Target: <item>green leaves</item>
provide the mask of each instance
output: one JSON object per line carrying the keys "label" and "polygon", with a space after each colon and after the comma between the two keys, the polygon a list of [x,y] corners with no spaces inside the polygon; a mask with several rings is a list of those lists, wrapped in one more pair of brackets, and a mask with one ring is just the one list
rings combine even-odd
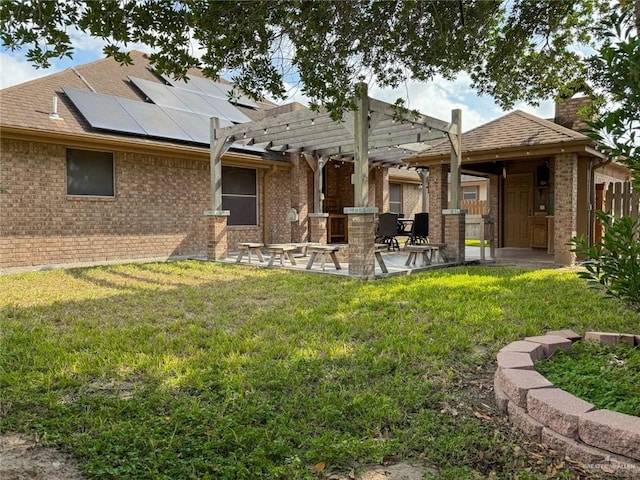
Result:
{"label": "green leaves", "polygon": [[141,42],[155,50],[152,58],[160,72],[183,78],[190,67],[200,66],[211,78],[228,72],[240,89],[258,98],[266,94],[283,99],[289,84],[298,84],[314,102],[324,104],[339,117],[342,111],[352,108],[356,83],[365,80],[387,87],[396,87],[409,80],[428,81],[439,75],[450,80],[461,72],[469,72],[478,91],[492,95],[504,107],[510,107],[517,100],[533,101],[555,95],[563,83],[585,77],[585,66],[571,45],[590,42],[594,16],[603,0],[583,0],[572,2],[544,0],[487,1],[483,0],[447,1],[322,1],[286,0],[229,2],[152,0],[141,2],[134,0],[116,2],[32,0],[24,2],[2,1],[2,44],[10,49],[28,48],[27,57],[37,66],[48,68],[50,59],[74,53],[67,30],[74,27],[109,42],[104,53],[124,62],[131,61],[125,52],[128,44]]}
{"label": "green leaves", "polygon": [[601,97],[592,114],[596,119],[588,123],[591,129],[587,134],[600,143],[598,148],[609,156],[620,161],[632,171],[636,187],[640,189],[640,143],[637,135],[640,130],[640,40],[637,27],[640,21],[635,15],[633,10],[634,2],[621,2],[612,6],[596,31],[603,41],[597,54],[588,59],[590,79],[600,92]]}
{"label": "green leaves", "polygon": [[600,220],[605,231],[602,241],[589,247],[584,237],[574,237],[571,242],[573,246],[572,252],[588,257],[583,264],[587,271],[578,273],[580,277],[586,279],[590,286],[598,288],[604,287],[607,295],[619,298],[632,306],[635,310],[640,310],[640,220],[627,217],[616,218],[612,215],[598,210],[596,214]]}

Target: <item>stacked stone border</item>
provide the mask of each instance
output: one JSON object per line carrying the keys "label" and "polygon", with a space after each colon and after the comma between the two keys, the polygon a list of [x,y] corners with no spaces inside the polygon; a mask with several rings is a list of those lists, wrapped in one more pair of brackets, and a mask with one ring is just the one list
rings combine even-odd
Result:
{"label": "stacked stone border", "polygon": [[[541,336],[531,337],[511,343],[500,350],[497,355],[497,368],[494,379],[495,398],[499,410],[508,417],[512,424],[532,440],[546,445],[570,458],[583,464],[586,469],[615,475],[620,478],[640,479],[640,417],[604,410],[597,410],[593,405],[558,388],[534,369],[534,362],[543,358],[550,358],[559,348],[569,352],[573,343],[582,338],[571,330],[555,330]],[[640,349],[640,335],[596,332],[586,332],[583,340],[598,341],[611,346],[623,341]]]}

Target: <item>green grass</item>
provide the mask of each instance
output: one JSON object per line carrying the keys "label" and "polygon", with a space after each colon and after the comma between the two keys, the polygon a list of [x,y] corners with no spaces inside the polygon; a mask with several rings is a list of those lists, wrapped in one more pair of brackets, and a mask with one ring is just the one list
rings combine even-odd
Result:
{"label": "green grass", "polygon": [[[466,239],[465,242],[465,246],[477,247],[481,246],[481,241],[478,239]],[[489,247],[489,240],[485,240],[485,246]]]}
{"label": "green grass", "polygon": [[[493,409],[492,380],[497,350],[509,342],[552,329],[634,331],[640,317],[617,301],[601,299],[571,272],[477,267],[458,268],[368,282],[334,276],[198,262],[176,262],[113,266],[0,276],[2,431],[36,435],[44,443],[65,448],[79,460],[88,479],[300,479],[325,478],[330,471],[346,472],[361,465],[400,458],[437,466],[443,478],[545,478],[546,460],[526,454],[530,450]],[[326,470],[314,473],[310,467],[325,462]]]}
{"label": "green grass", "polygon": [[593,404],[600,409],[607,409],[631,415],[640,416],[640,349],[623,343],[613,347],[589,342],[579,342],[573,346],[570,352],[559,351],[549,360],[537,362],[535,368],[557,386]]}

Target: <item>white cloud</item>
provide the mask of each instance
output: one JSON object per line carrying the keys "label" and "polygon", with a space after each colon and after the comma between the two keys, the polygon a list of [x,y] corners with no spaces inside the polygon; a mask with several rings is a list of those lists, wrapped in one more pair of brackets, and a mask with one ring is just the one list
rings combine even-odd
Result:
{"label": "white cloud", "polygon": [[35,69],[30,63],[23,59],[15,57],[4,52],[0,52],[0,88],[4,88],[31,80],[57,72],[57,69]]}

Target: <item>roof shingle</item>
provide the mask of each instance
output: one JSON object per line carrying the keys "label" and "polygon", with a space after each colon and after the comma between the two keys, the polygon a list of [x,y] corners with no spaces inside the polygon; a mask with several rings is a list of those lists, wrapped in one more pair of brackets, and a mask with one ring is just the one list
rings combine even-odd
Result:
{"label": "roof shingle", "polygon": [[[482,125],[462,134],[462,148],[464,155],[485,150],[507,149],[512,148],[550,145],[579,140],[589,141],[589,137],[581,133],[574,131],[552,122],[521,111],[516,110],[497,119]],[[446,140],[437,144],[432,148],[422,153],[419,157],[426,158],[450,154],[450,143]]]}

